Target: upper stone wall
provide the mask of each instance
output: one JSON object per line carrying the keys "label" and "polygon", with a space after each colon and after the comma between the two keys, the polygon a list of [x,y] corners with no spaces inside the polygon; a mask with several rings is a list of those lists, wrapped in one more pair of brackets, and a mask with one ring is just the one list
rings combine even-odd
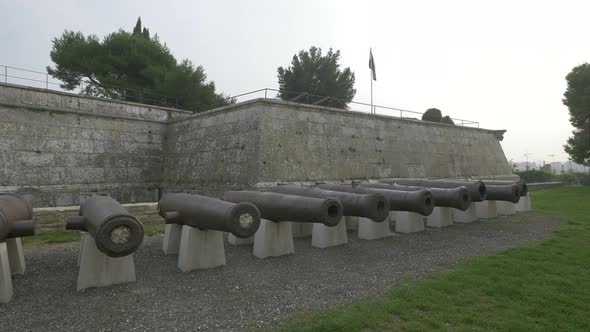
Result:
{"label": "upper stone wall", "polygon": [[499,141],[504,131],[497,131],[377,115],[278,101],[260,101],[259,107],[264,109],[261,126],[259,182],[343,180],[352,179],[375,179],[391,177],[484,177],[510,175],[511,171]]}
{"label": "upper stone wall", "polygon": [[499,143],[502,132],[368,114],[265,99],[257,99],[197,114],[177,110],[4,84],[0,85],[0,191],[18,192],[30,198],[35,207],[76,205],[81,195],[99,191],[108,192],[124,203],[157,201],[162,191],[180,190],[216,196],[231,188],[254,188],[285,182],[373,179],[393,177],[459,177],[466,176],[489,177],[510,176],[511,170]]}
{"label": "upper stone wall", "polygon": [[260,121],[264,109],[260,108],[258,101],[249,101],[240,104],[223,107],[208,112],[195,114],[173,122],[169,126],[167,133],[167,140],[164,147],[165,157],[163,172],[163,188],[169,190],[179,190],[188,191],[215,196],[221,196],[222,191],[231,188],[249,188],[258,182],[259,159]]}
{"label": "upper stone wall", "polygon": [[0,84],[0,191],[13,191],[30,198],[34,206],[60,206],[77,204],[81,194],[99,191],[108,192],[123,202],[143,202],[157,199],[161,181],[162,159],[162,149],[167,121],[187,114],[181,111],[87,97],[32,88]]}

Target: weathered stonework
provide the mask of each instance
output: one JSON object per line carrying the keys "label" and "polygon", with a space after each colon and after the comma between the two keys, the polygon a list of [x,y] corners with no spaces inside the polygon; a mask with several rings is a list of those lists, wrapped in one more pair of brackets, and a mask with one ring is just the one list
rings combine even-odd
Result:
{"label": "weathered stonework", "polygon": [[162,192],[179,190],[219,197],[224,190],[238,188],[257,188],[282,182],[346,181],[399,177],[495,177],[510,176],[511,170],[500,145],[500,131],[464,127],[326,108],[266,99],[256,99],[198,114],[147,105],[115,101],[0,83],[0,191],[17,192],[29,197],[35,207],[77,205],[80,196],[97,191],[107,192],[123,203],[157,201]]}
{"label": "weathered stonework", "polygon": [[108,192],[122,202],[143,202],[157,200],[160,186],[162,165],[162,147],[168,120],[191,114],[183,111],[115,101],[5,84],[0,84],[0,172],[0,190],[20,193],[32,201],[33,206],[64,206],[77,204],[81,194],[99,191]]}

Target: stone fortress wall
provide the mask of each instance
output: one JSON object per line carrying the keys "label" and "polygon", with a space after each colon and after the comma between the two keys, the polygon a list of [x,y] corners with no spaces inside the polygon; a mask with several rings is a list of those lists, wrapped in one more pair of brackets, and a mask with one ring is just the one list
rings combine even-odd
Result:
{"label": "stone fortress wall", "polygon": [[354,112],[266,99],[256,99],[197,114],[161,107],[109,100],[7,84],[0,84],[0,190],[20,193],[30,198],[35,207],[78,205],[80,196],[99,191],[107,192],[123,203],[154,202],[165,191],[185,191],[217,196],[224,190],[236,188],[258,188],[284,182],[363,180],[395,177],[510,177],[511,170],[499,142],[503,132]]}

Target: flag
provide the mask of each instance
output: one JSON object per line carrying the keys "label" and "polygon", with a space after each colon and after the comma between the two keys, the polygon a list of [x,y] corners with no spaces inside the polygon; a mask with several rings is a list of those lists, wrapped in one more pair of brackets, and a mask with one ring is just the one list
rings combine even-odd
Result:
{"label": "flag", "polygon": [[372,54],[372,50],[370,50],[369,68],[371,69],[372,73],[372,79],[376,81],[376,71],[374,59]]}

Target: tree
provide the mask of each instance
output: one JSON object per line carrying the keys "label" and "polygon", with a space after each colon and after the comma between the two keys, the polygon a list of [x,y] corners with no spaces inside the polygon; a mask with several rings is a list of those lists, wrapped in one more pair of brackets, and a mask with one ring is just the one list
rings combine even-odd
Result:
{"label": "tree", "polygon": [[[348,67],[341,70],[339,65],[340,53],[339,49],[335,52],[331,49],[323,56],[321,48],[311,47],[308,51],[302,50],[297,54],[293,56],[290,67],[285,68],[281,67],[277,68],[279,85],[279,98],[287,101],[291,100],[303,103],[316,103],[322,105],[340,108],[347,108],[347,104],[352,101],[356,93],[356,89],[354,89],[355,75]],[[293,99],[302,93],[310,94],[294,100]],[[332,99],[323,99],[323,97],[331,97]]]}
{"label": "tree", "polygon": [[567,88],[562,101],[568,107],[571,123],[574,127],[573,136],[570,137],[564,147],[565,152],[569,154],[570,158],[575,162],[586,166],[590,166],[590,64],[586,63],[576,67],[566,76]]}
{"label": "tree", "polygon": [[157,35],[151,37],[148,29],[143,26],[139,17],[132,33],[121,30],[112,33],[100,40],[96,35],[84,36],[81,32],[65,31],[61,37],[53,39],[53,46],[50,56],[56,67],[47,67],[48,73],[63,82],[61,87],[68,90],[77,90],[83,94],[159,105],[172,104],[177,100],[179,107],[195,111],[203,111],[230,103],[223,94],[216,94],[214,82],[206,82],[206,75],[202,66],[195,66],[188,60],[183,60],[179,64],[166,45],[161,43]]}

